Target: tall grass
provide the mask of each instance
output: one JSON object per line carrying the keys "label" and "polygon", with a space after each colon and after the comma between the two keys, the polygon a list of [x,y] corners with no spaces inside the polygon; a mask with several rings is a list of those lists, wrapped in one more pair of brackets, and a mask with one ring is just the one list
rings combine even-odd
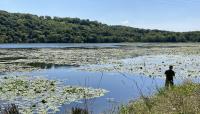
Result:
{"label": "tall grass", "polygon": [[149,97],[144,97],[142,96],[138,101],[132,102],[130,104],[123,106],[120,107],[119,113],[122,114],[200,114],[200,84],[195,83],[187,81],[180,85],[175,86],[172,88],[168,89],[164,88],[158,89],[157,93],[153,96]]}
{"label": "tall grass", "polygon": [[87,109],[83,109],[78,107],[74,107],[76,108],[72,108],[71,114],[89,114],[89,111]]}

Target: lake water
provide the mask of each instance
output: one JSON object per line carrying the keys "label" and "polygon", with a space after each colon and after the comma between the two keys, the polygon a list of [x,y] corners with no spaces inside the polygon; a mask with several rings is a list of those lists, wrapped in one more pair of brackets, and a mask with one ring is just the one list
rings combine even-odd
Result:
{"label": "lake water", "polygon": [[[55,67],[48,67],[48,69],[44,69],[39,71],[26,72],[20,73],[13,73],[11,74],[18,75],[43,76],[48,77],[46,78],[51,79],[62,81],[67,85],[73,85],[86,86],[96,88],[101,88],[105,89],[109,91],[105,96],[98,98],[91,99],[87,100],[87,105],[90,111],[91,111],[96,114],[97,113],[103,112],[112,109],[115,107],[128,103],[130,100],[134,100],[139,98],[141,94],[141,92],[145,95],[151,95],[155,92],[157,87],[159,87],[157,88],[163,87],[164,83],[165,80],[161,78],[151,78],[147,76],[143,76],[135,74],[123,74],[116,72],[94,72],[80,71],[77,67],[67,66],[60,66]],[[1,43],[0,48],[120,48],[118,47],[125,45],[123,44],[2,44]],[[85,103],[78,102],[74,102],[72,103],[63,105],[60,109],[61,111],[56,113],[58,114],[62,114],[71,109],[71,107],[85,107]],[[181,82],[181,80],[176,80],[175,82],[176,84]],[[85,66],[81,66],[79,67],[83,67]]]}
{"label": "lake water", "polygon": [[26,44],[28,43],[23,43],[21,44],[0,44],[0,49],[4,49],[6,48],[10,49],[17,48],[115,48],[119,47],[123,45],[124,45],[126,44],[110,43],[84,43],[82,44],[78,43],[67,43],[69,44],[63,43],[48,43],[50,44],[44,43],[34,43]]}

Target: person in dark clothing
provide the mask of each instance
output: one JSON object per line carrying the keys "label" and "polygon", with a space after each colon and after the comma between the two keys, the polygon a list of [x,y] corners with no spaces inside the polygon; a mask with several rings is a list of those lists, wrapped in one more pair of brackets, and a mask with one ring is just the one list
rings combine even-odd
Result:
{"label": "person in dark clothing", "polygon": [[166,78],[165,87],[168,87],[166,88],[173,86],[174,85],[173,78],[175,76],[175,72],[171,69],[173,69],[173,66],[169,66],[169,70],[165,71]]}

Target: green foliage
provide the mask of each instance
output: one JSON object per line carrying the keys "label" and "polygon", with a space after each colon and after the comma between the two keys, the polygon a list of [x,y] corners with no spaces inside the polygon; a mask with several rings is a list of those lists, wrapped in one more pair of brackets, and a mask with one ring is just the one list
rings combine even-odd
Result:
{"label": "green foliage", "polygon": [[40,16],[28,14],[13,13],[9,13],[5,11],[0,11],[0,43],[107,43],[130,42],[189,42],[187,41],[194,42],[200,42],[200,32],[187,32],[183,33],[177,32],[172,32],[155,30],[151,30],[139,29],[130,27],[122,26],[111,26],[94,21],[86,20],[82,20],[78,18],[65,18],[45,16]]}

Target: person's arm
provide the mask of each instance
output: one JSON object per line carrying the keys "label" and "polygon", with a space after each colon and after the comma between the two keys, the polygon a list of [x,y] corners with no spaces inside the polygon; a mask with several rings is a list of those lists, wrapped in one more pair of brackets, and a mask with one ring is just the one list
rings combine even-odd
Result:
{"label": "person's arm", "polygon": [[175,78],[175,72],[173,70],[173,75]]}

